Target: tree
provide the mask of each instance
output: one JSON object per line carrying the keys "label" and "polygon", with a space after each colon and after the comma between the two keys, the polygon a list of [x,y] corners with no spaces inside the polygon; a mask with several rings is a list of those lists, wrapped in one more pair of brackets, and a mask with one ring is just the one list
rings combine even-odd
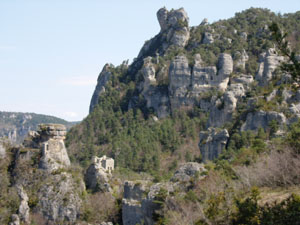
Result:
{"label": "tree", "polygon": [[282,71],[289,73],[292,77],[295,82],[300,83],[300,63],[295,51],[291,50],[290,46],[289,48],[289,42],[285,39],[288,35],[288,33],[286,33],[282,32],[277,23],[271,23],[273,24],[269,27],[272,33],[272,37],[281,53],[285,56],[288,57],[289,61],[287,62],[282,64],[281,67]]}

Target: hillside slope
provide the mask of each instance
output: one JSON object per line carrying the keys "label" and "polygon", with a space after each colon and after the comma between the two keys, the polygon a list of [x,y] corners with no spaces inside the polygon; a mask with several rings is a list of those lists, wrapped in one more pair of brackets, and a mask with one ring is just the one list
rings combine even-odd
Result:
{"label": "hillside slope", "polygon": [[77,123],[73,122],[69,122],[59,118],[53,116],[31,113],[9,112],[0,112],[0,137],[6,137],[14,143],[21,143],[27,135],[29,131],[36,131],[38,124],[45,123],[57,123],[65,125],[69,129]]}

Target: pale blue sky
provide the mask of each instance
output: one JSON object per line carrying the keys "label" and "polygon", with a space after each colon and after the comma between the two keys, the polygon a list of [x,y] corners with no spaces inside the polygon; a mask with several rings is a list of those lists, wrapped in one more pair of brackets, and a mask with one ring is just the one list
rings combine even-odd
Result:
{"label": "pale blue sky", "polygon": [[116,65],[127,59],[131,61],[138,53],[144,42],[159,33],[159,25],[156,18],[156,11],[165,5],[168,9],[184,7],[190,18],[190,25],[198,25],[205,18],[212,22],[222,19],[233,17],[235,13],[251,7],[259,7],[268,8],[275,12],[288,13],[300,10],[299,0],[212,0],[208,1],[192,0],[165,0],[161,1],[155,0],[112,0],[108,1],[96,0],[0,0],[0,111],[10,111],[33,112],[57,116],[69,120],[80,120],[87,115],[90,101],[96,82],[99,73],[106,62],[112,63]]}

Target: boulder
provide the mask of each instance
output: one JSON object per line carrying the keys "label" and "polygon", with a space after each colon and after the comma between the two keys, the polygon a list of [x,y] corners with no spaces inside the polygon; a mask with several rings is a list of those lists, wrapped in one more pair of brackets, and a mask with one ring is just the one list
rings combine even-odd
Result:
{"label": "boulder", "polygon": [[179,181],[180,182],[187,182],[191,180],[191,178],[195,177],[197,173],[198,174],[201,175],[201,173],[206,171],[203,164],[198,163],[194,162],[189,162],[184,164],[177,170],[176,171],[171,179],[171,181],[175,182]]}
{"label": "boulder", "polygon": [[225,148],[226,145],[229,138],[229,134],[227,130],[225,129],[208,128],[208,130],[206,131],[200,132],[200,139],[199,146],[201,153],[203,162],[207,162],[209,160],[213,160],[217,158],[222,153]]}
{"label": "boulder", "polygon": [[103,68],[101,72],[98,77],[97,84],[92,97],[90,104],[89,112],[91,113],[98,104],[99,99],[100,95],[104,93],[105,91],[105,87],[111,76],[111,72],[110,71],[113,66],[114,65],[108,64],[106,64]]}

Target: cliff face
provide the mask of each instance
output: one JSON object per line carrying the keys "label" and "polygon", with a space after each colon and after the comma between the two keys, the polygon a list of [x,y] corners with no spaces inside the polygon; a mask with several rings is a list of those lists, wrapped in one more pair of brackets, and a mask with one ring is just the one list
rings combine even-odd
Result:
{"label": "cliff face", "polygon": [[[85,128],[91,127],[98,141],[93,142],[94,150],[103,145],[103,153],[117,156],[115,160],[125,166],[130,162],[130,167],[137,169],[143,167],[135,165],[132,161],[134,157],[150,162],[154,168],[158,161],[153,155],[161,153],[151,152],[152,147],[147,147],[147,157],[144,153],[142,138],[138,138],[139,144],[133,143],[139,126],[133,126],[131,131],[125,131],[128,124],[134,124],[129,114],[133,111],[135,117],[141,111],[145,120],[142,126],[149,127],[150,131],[145,131],[147,144],[154,135],[150,132],[157,132],[156,135],[166,137],[163,126],[158,130],[152,129],[151,120],[157,121],[158,126],[166,121],[171,120],[169,129],[173,130],[178,136],[168,133],[168,138],[175,143],[184,143],[189,138],[182,132],[188,132],[183,123],[193,123],[190,133],[196,133],[199,156],[203,161],[214,160],[227,150],[234,134],[241,134],[248,131],[256,133],[262,128],[267,133],[271,131],[271,126],[276,127],[276,135],[284,134],[284,128],[289,126],[299,118],[299,106],[298,92],[292,89],[292,80],[290,75],[281,73],[278,66],[286,60],[278,51],[270,40],[271,35],[268,24],[275,20],[287,24],[287,20],[276,15],[267,10],[257,9],[250,9],[228,20],[220,21],[210,24],[204,19],[199,26],[190,27],[188,15],[183,8],[168,11],[165,7],[157,11],[157,17],[161,30],[156,36],[145,42],[138,55],[130,65],[124,64],[116,67],[106,64],[99,76],[97,85],[91,101],[90,110],[90,117],[81,126]],[[175,151],[181,147],[168,144],[159,137],[151,142],[161,151]],[[108,117],[108,113],[118,118],[114,122],[98,121],[97,116]],[[90,143],[78,129],[79,133],[75,132],[71,135],[82,137],[83,143]],[[70,142],[76,153],[79,151],[71,137]],[[111,123],[117,124],[118,129],[112,128]],[[186,115],[192,122],[187,122]],[[99,125],[103,131],[95,127]],[[196,121],[201,120],[201,126]],[[108,148],[109,143],[115,143]],[[109,131],[115,135],[108,135]],[[98,124],[92,127],[91,123]],[[130,149],[135,149],[133,154]],[[120,132],[124,132],[121,138]],[[99,106],[98,110],[94,109]]]}

